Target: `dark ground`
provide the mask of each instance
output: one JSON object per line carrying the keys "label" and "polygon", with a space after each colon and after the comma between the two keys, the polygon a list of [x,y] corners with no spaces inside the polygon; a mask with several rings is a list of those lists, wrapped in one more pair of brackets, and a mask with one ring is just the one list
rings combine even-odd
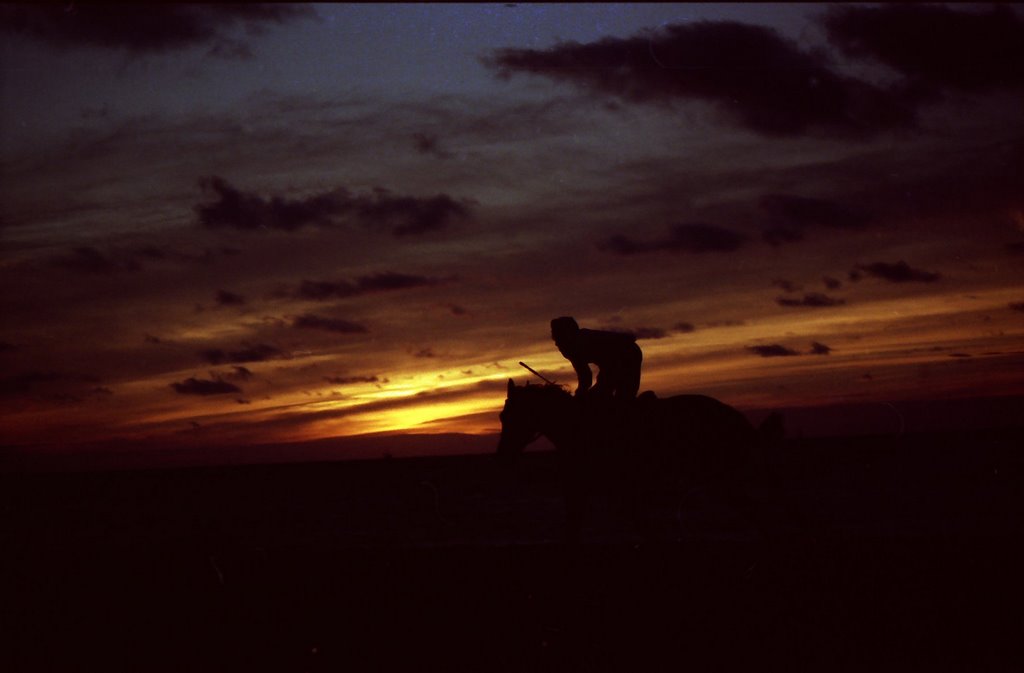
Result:
{"label": "dark ground", "polygon": [[754,526],[711,498],[688,497],[682,515],[673,508],[658,513],[668,532],[661,542],[643,542],[614,507],[597,502],[579,545],[565,544],[559,535],[562,516],[551,454],[527,454],[514,471],[501,470],[493,456],[121,472],[0,474],[0,620],[0,670],[116,671],[349,670],[593,671],[597,670],[1024,671],[1024,433],[1006,430],[991,433],[789,442],[762,467],[751,489],[759,523]]}

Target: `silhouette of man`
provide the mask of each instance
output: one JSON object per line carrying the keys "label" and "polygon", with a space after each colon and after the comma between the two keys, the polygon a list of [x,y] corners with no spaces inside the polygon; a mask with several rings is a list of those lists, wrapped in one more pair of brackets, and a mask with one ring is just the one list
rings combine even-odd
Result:
{"label": "silhouette of man", "polygon": [[[635,398],[639,389],[642,352],[633,335],[629,334],[580,328],[574,318],[566,316],[551,320],[551,331],[552,337],[561,354],[570,361],[578,377],[578,386],[574,395],[609,399],[616,401],[628,401]],[[591,389],[592,377],[589,363],[596,364],[599,369],[596,383]]]}

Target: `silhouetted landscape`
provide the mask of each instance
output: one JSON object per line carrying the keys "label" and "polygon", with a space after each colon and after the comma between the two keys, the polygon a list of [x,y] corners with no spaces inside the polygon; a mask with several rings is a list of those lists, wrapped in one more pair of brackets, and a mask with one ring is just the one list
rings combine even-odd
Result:
{"label": "silhouetted landscape", "polygon": [[610,498],[596,498],[577,544],[566,543],[553,451],[528,452],[511,468],[489,455],[131,471],[3,474],[3,583],[7,670],[680,670],[796,669],[861,671],[932,670],[1019,670],[1024,520],[1022,430],[902,436],[788,440],[762,464],[750,488],[758,519],[755,526],[713,500],[693,499],[655,513],[677,533],[655,542],[643,540]]}
{"label": "silhouetted landscape", "polygon": [[0,673],[11,671],[549,671],[1024,672],[1024,4],[798,3],[62,3],[0,3]]}

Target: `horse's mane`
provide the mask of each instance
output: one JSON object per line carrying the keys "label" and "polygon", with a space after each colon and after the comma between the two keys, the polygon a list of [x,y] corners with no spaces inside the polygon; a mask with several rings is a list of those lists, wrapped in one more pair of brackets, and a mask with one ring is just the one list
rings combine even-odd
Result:
{"label": "horse's mane", "polygon": [[568,398],[573,396],[564,385],[552,383],[534,384],[528,383],[518,388],[520,390],[531,391],[529,394],[537,396],[552,397],[557,397]]}

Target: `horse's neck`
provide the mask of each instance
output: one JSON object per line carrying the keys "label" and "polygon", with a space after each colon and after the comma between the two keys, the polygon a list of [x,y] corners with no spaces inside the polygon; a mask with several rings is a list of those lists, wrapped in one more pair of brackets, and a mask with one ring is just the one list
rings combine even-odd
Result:
{"label": "horse's neck", "polygon": [[579,440],[579,426],[578,411],[574,406],[575,401],[571,397],[564,400],[560,400],[546,409],[542,415],[542,426],[541,433],[551,441],[557,448],[567,448]]}

